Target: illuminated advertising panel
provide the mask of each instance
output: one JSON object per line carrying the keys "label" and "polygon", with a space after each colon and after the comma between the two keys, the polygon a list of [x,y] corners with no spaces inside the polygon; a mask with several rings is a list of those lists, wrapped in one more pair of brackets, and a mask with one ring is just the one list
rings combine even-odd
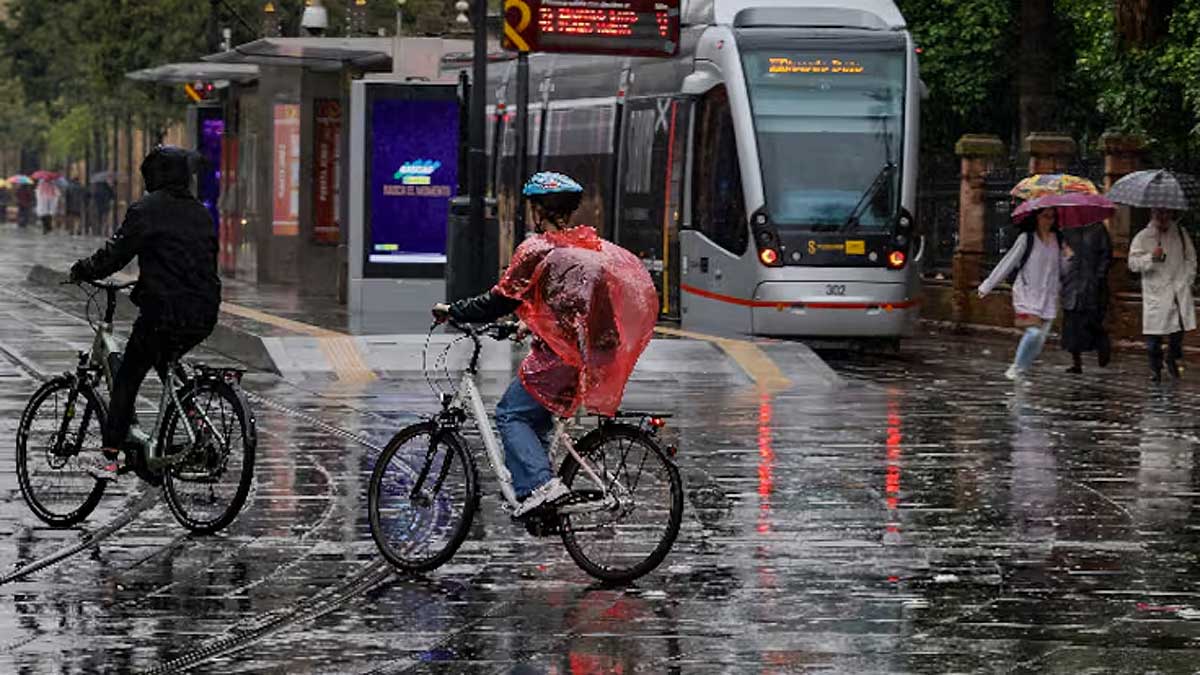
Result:
{"label": "illuminated advertising panel", "polygon": [[460,142],[460,107],[454,86],[414,85],[376,93],[367,105],[367,190],[366,201],[367,229],[364,273],[376,277],[407,276],[441,277],[446,257],[446,234],[450,200],[458,191],[458,158]]}
{"label": "illuminated advertising panel", "polygon": [[679,0],[505,0],[504,48],[515,51],[550,52],[639,56],[673,56],[678,50],[680,23]]}

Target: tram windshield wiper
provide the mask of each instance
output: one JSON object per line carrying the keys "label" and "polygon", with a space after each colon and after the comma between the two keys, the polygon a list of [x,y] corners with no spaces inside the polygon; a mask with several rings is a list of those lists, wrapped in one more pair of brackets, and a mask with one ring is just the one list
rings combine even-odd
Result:
{"label": "tram windshield wiper", "polygon": [[841,230],[845,231],[856,229],[863,212],[873,198],[875,194],[897,168],[893,162],[888,161],[880,170],[858,201],[842,225]]}

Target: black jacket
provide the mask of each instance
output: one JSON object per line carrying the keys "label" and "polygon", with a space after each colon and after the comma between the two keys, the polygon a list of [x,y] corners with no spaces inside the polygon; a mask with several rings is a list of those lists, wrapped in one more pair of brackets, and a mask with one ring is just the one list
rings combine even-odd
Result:
{"label": "black jacket", "polygon": [[482,323],[494,321],[515,311],[520,306],[521,301],[509,298],[491,290],[482,294],[457,301],[449,306],[449,316],[456,321],[471,323]]}
{"label": "black jacket", "polygon": [[1103,223],[1095,223],[1084,227],[1066,229],[1063,234],[1064,242],[1071,247],[1073,254],[1066,268],[1061,289],[1062,305],[1065,310],[1078,311],[1105,309],[1108,299],[1107,276],[1112,259],[1111,240]]}
{"label": "black jacket", "polygon": [[145,319],[157,327],[188,329],[210,329],[216,324],[221,296],[221,284],[217,274],[218,241],[215,226],[207,210],[190,193],[190,154],[184,149],[159,146],[146,158],[141,168],[148,194],[130,206],[120,227],[102,249],[71,266],[71,274],[74,279],[94,280],[106,277],[125,267],[134,257],[138,258],[140,273],[131,297]]}

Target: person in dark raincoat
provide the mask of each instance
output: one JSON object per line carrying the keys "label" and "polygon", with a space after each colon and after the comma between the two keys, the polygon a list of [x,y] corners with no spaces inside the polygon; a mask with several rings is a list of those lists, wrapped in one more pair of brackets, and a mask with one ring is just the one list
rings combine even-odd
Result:
{"label": "person in dark raincoat", "polygon": [[1061,347],[1072,354],[1073,364],[1067,372],[1077,374],[1082,372],[1082,352],[1097,351],[1099,367],[1106,367],[1111,357],[1111,343],[1104,324],[1109,298],[1107,277],[1112,258],[1111,240],[1104,224],[1099,222],[1081,227],[1063,229],[1064,250],[1067,260],[1061,287],[1062,300],[1061,304],[1064,313]]}
{"label": "person in dark raincoat", "polygon": [[103,430],[103,453],[86,469],[100,480],[114,480],[119,470],[117,451],[125,445],[133,420],[135,399],[141,384],[151,367],[164,376],[166,362],[176,359],[202,342],[216,326],[221,298],[221,283],[217,273],[218,242],[215,228],[208,211],[190,192],[191,173],[188,150],[171,146],[157,146],[140,165],[147,194],[130,206],[121,225],[101,250],[71,266],[71,279],[77,281],[102,279],[122,269],[136,257],[140,273],[130,299],[140,308],[114,381],[106,426]]}

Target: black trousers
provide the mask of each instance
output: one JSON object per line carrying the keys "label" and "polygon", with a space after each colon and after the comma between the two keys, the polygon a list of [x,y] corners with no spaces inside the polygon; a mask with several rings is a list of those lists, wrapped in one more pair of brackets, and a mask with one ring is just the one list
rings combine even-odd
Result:
{"label": "black trousers", "polygon": [[140,316],[134,323],[121,363],[114,378],[112,395],[110,399],[107,423],[103,432],[103,444],[105,448],[122,448],[134,418],[136,397],[144,379],[153,366],[162,381],[166,380],[166,365],[171,361],[179,358],[204,340],[212,329],[185,329],[160,327]]}
{"label": "black trousers", "polygon": [[1182,330],[1165,336],[1161,335],[1147,335],[1146,339],[1151,371],[1161,372],[1164,358],[1163,349],[1163,337],[1168,338],[1168,350],[1165,358],[1174,372],[1177,362],[1183,359],[1182,346],[1184,334]]}

